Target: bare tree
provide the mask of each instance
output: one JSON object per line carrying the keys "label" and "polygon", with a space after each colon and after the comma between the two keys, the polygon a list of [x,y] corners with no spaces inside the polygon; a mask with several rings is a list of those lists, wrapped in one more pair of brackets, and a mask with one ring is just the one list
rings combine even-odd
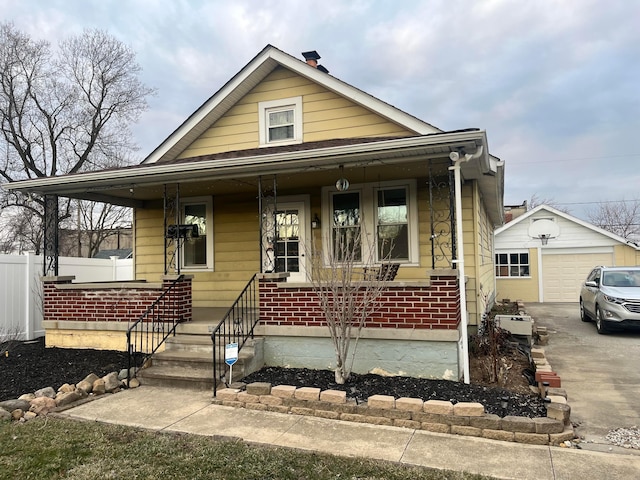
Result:
{"label": "bare tree", "polygon": [[388,277],[384,274],[369,274],[361,268],[362,263],[372,265],[374,257],[374,249],[365,245],[365,251],[369,252],[368,259],[362,260],[362,240],[368,238],[361,233],[361,226],[336,229],[333,233],[333,238],[324,242],[331,247],[324,252],[314,245],[308,254],[312,259],[312,268],[306,274],[316,294],[327,325],[336,355],[335,382],[343,385],[349,378],[352,370],[357,344],[366,321],[376,310],[382,293],[386,290]]}
{"label": "bare tree", "polygon": [[[135,149],[129,127],[147,108],[146,98],[154,91],[141,83],[138,77],[140,70],[132,50],[104,31],[87,29],[80,35],[61,42],[55,52],[47,42],[34,40],[8,23],[1,23],[0,28],[0,179],[4,182],[66,174],[124,165],[129,162],[129,153]],[[0,208],[16,206],[26,210],[22,217],[34,216],[41,221],[32,227],[41,230],[45,199],[2,190],[0,194]],[[59,219],[63,222],[71,213],[71,204],[68,200],[60,203]],[[34,242],[43,239],[41,235],[30,235]],[[31,249],[39,250],[40,245],[34,244]]]}
{"label": "bare tree", "polygon": [[558,203],[554,198],[550,197],[541,197],[535,192],[526,203],[527,207],[527,210],[531,210],[541,205],[545,205],[550,206],[560,211],[565,213],[570,214],[570,209],[564,206],[558,204]]}
{"label": "bare tree", "polygon": [[587,217],[591,223],[599,227],[622,237],[628,240],[635,241],[640,240],[640,199],[636,199],[628,201],[623,199],[622,201],[606,202],[602,202],[592,209],[587,212]]}
{"label": "bare tree", "polygon": [[86,237],[87,257],[91,258],[98,253],[103,242],[108,238],[117,234],[119,228],[131,228],[131,210],[111,205],[100,205],[93,202],[88,202],[84,201],[79,203],[78,208],[79,229],[85,233]]}

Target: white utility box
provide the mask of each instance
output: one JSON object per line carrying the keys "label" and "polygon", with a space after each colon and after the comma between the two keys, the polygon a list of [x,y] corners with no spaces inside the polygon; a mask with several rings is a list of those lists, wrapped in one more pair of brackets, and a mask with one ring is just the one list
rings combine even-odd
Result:
{"label": "white utility box", "polygon": [[514,335],[533,336],[533,317],[526,315],[496,315],[495,318],[496,326],[504,329],[510,332]]}

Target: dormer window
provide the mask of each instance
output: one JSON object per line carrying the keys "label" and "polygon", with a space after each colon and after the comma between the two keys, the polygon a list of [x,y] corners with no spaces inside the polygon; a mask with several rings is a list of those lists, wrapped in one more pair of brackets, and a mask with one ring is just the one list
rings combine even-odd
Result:
{"label": "dormer window", "polygon": [[266,146],[301,143],[302,141],[302,97],[295,97],[279,100],[259,102],[259,116],[260,146]]}

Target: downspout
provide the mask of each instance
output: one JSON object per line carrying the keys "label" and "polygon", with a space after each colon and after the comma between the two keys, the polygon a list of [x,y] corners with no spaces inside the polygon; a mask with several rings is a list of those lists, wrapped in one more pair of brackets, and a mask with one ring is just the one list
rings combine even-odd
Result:
{"label": "downspout", "polygon": [[453,259],[453,263],[457,264],[458,276],[458,282],[460,294],[462,350],[463,364],[463,375],[464,383],[469,384],[470,382],[468,345],[468,313],[466,303],[466,291],[464,261],[462,212],[461,181],[461,164],[480,157],[483,152],[483,146],[479,146],[474,154],[466,154],[462,155],[457,152],[451,152],[448,157],[453,161],[453,165],[448,168],[454,172],[455,204],[456,234],[456,247],[457,259]]}

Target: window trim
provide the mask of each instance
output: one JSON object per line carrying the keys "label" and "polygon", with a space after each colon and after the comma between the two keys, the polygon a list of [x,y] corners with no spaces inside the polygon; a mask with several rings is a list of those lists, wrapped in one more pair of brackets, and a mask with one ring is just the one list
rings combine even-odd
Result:
{"label": "window trim", "polygon": [[[517,249],[513,250],[495,251],[494,266],[495,277],[498,279],[528,279],[532,278],[531,273],[531,254],[529,250],[523,249]],[[528,256],[528,275],[521,275],[515,276],[511,275],[511,268],[512,264],[510,258],[511,254],[518,254],[516,255],[527,254]],[[499,264],[498,259],[499,255],[507,255],[508,264]],[[499,266],[506,266],[507,268],[508,275],[499,275]],[[513,265],[522,266],[525,264],[519,263]]]}
{"label": "window trim", "polygon": [[374,249],[373,256],[374,264],[380,265],[381,261],[378,257],[377,232],[377,203],[378,191],[396,187],[405,187],[407,191],[407,204],[408,250],[409,256],[408,260],[393,260],[403,265],[412,265],[416,266],[420,265],[419,244],[419,225],[417,191],[417,181],[412,179],[395,180],[351,185],[347,191],[340,192],[335,186],[322,187],[322,243],[325,250],[331,247],[328,240],[332,238],[333,221],[332,217],[333,207],[333,195],[340,193],[349,193],[358,192],[360,196],[360,225],[366,238],[361,243],[363,261],[357,265],[363,265],[371,256],[367,251],[368,247]]}
{"label": "window trim", "polygon": [[201,196],[199,197],[186,197],[180,200],[180,214],[181,222],[185,222],[185,206],[192,205],[205,205],[206,213],[206,256],[207,260],[206,265],[186,265],[185,260],[185,251],[182,247],[180,253],[181,271],[214,271],[214,255],[213,220],[213,197],[207,196]]}
{"label": "window trim", "polygon": [[[258,102],[259,136],[259,147],[265,147],[279,145],[297,144],[302,142],[302,96],[288,98],[269,101]],[[273,110],[284,110],[288,107],[292,107],[294,114],[294,135],[292,139],[288,139],[276,141],[268,141],[268,135],[269,123],[267,119],[268,113]]]}

